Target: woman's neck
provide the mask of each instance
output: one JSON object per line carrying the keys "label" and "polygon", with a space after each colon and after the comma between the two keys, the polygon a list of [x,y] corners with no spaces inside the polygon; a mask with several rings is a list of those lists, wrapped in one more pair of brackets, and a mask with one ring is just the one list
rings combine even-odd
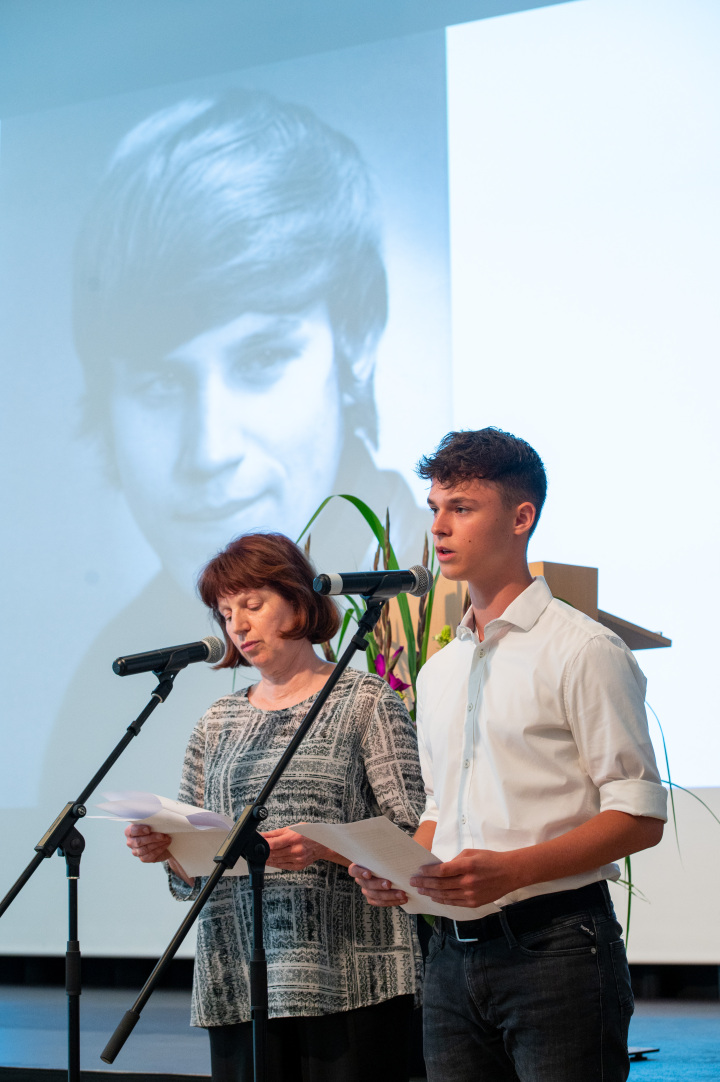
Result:
{"label": "woman's neck", "polygon": [[255,706],[261,709],[277,709],[294,705],[305,700],[322,688],[326,682],[334,665],[318,657],[310,643],[305,640],[296,644],[298,649],[288,653],[281,664],[271,670],[263,668],[260,672],[261,678],[259,682],[248,689],[248,699]]}

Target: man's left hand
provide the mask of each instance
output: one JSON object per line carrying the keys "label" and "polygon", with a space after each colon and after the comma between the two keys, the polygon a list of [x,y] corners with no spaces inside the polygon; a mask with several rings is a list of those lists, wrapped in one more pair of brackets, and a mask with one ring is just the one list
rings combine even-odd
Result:
{"label": "man's left hand", "polygon": [[522,884],[511,852],[502,853],[485,850],[466,849],[450,861],[421,867],[416,875],[409,881],[420,893],[439,903],[468,907],[476,907],[492,902],[518,888]]}

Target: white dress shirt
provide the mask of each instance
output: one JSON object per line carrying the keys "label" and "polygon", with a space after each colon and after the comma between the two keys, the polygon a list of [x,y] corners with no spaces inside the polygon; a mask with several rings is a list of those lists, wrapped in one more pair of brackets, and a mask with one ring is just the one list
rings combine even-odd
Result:
{"label": "white dress shirt", "polygon": [[[457,630],[457,638],[426,662],[418,677],[418,738],[427,805],[421,819],[437,822],[432,851],[445,861],[467,849],[514,850],[555,838],[586,822],[600,811],[613,810],[666,820],[667,794],[660,780],[649,735],[644,703],[646,681],[632,653],[616,635],[574,608],[552,597],[544,578],[538,577],[500,616],[486,625],[484,642],[478,641],[471,609]],[[496,901],[503,905],[539,894],[576,888],[602,879],[618,879],[620,871],[614,863],[581,874],[527,886]]]}

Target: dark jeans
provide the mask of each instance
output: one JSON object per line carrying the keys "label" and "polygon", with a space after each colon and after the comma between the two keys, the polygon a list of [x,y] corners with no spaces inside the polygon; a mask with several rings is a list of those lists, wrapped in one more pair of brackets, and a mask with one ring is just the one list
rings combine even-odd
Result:
{"label": "dark jeans", "polygon": [[[413,1009],[413,997],[406,994],[378,1004],[330,1015],[270,1019],[268,1025],[268,1059],[267,1082],[369,1082],[407,1082],[409,1070],[410,1027]],[[208,1027],[211,1050],[212,1082],[253,1082],[252,1023]]]}
{"label": "dark jeans", "polygon": [[427,959],[424,998],[424,1050],[429,1082],[625,1082],[629,1072],[627,1037],[633,999],[624,945],[605,882],[590,891],[597,897],[587,905],[588,888],[583,889],[583,906],[575,912],[545,920],[532,930],[533,899],[506,908],[491,926],[491,936],[484,942],[461,942],[444,932],[433,934]]}

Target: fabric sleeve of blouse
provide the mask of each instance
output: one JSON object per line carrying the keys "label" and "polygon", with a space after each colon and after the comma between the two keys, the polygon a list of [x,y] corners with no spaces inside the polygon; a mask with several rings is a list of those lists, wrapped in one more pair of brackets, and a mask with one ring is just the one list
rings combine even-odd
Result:
{"label": "fabric sleeve of blouse", "polygon": [[[205,727],[203,718],[193,730],[186,749],[178,797],[180,802],[200,807],[204,807],[204,771]],[[193,887],[188,884],[171,870],[168,864],[165,864],[168,876],[168,883],[171,894],[178,900],[187,901],[193,900],[199,893],[202,883],[201,877],[196,877]]]}
{"label": "fabric sleeve of blouse", "polygon": [[400,697],[383,679],[368,677],[378,684],[374,708],[362,743],[365,770],[376,801],[382,813],[404,831],[411,834],[416,830],[424,804],[424,791],[420,769],[416,732],[412,721]]}

